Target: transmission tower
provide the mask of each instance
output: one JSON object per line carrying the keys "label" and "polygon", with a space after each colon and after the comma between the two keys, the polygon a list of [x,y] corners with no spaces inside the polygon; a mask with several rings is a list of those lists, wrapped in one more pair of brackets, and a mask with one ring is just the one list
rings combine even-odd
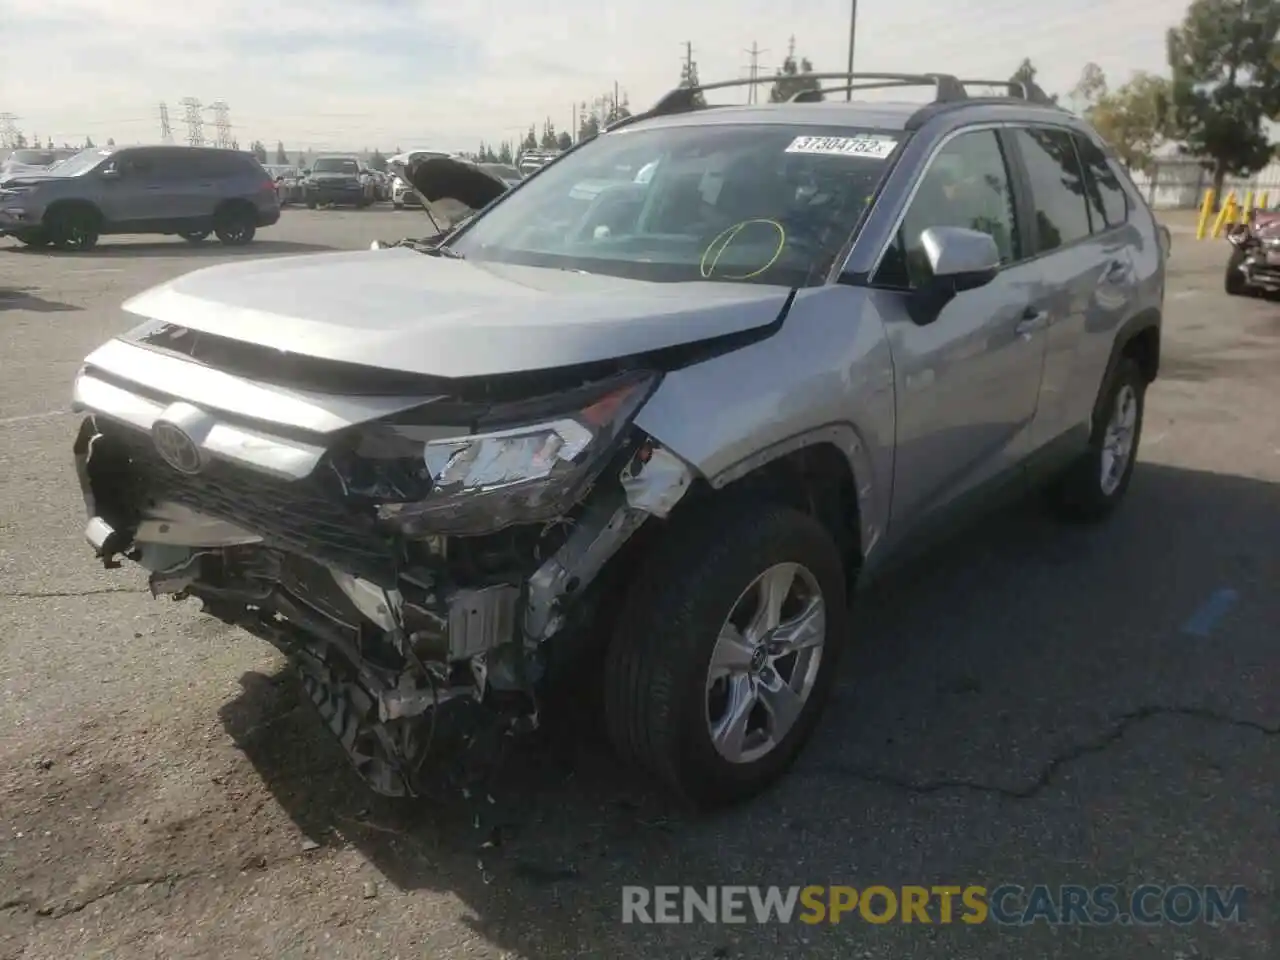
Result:
{"label": "transmission tower", "polygon": [[181,102],[185,112],[184,121],[188,130],[188,143],[192,146],[204,146],[203,123],[201,111],[202,106],[199,100],[193,97],[185,97]]}
{"label": "transmission tower", "polygon": [[159,107],[161,138],[162,143],[169,144],[173,144],[173,135],[170,122],[167,103],[161,102]]}
{"label": "transmission tower", "polygon": [[0,113],[0,145],[6,148],[17,148],[20,135],[17,126],[18,116],[10,113]]}
{"label": "transmission tower", "polygon": [[218,99],[210,107],[214,114],[217,133],[216,146],[223,149],[232,149],[231,126],[229,116],[229,108],[225,101]]}
{"label": "transmission tower", "polygon": [[758,84],[754,82],[759,79],[759,60],[761,55],[768,52],[768,50],[758,48],[758,44],[754,41],[751,49],[742,51],[749,54],[751,58],[748,68],[750,78],[753,82],[748,88],[748,104],[754,104],[758,102]]}

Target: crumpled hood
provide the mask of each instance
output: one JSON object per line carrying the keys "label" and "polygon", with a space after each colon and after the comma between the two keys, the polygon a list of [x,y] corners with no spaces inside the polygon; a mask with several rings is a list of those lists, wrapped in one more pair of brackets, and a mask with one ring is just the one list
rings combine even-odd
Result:
{"label": "crumpled hood", "polygon": [[720,282],[654,283],[558,270],[438,258],[403,248],[303,256],[218,265],[188,274],[129,299],[123,309],[139,316],[291,353],[410,373],[447,377],[464,377],[540,370],[623,357],[765,327],[777,320],[789,301],[789,288]]}
{"label": "crumpled hood", "polygon": [[1251,219],[1250,228],[1256,237],[1273,237],[1280,236],[1280,211],[1267,210],[1265,211],[1254,211]]}

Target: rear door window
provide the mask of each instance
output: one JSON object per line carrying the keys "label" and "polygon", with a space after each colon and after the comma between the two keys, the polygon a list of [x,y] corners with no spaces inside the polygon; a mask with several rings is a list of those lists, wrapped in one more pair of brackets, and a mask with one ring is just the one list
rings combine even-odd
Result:
{"label": "rear door window", "polygon": [[1071,133],[1057,128],[1029,127],[1014,129],[1012,133],[1023,159],[1030,183],[1035,231],[1038,237],[1037,252],[1044,253],[1091,236],[1089,208],[1086,198],[1086,182]]}

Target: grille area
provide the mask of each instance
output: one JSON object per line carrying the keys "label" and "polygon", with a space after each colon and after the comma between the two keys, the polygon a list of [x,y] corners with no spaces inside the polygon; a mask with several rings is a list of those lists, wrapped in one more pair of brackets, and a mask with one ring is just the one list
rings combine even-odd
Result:
{"label": "grille area", "polygon": [[175,502],[212,517],[225,520],[260,535],[268,545],[386,585],[396,582],[397,550],[393,536],[378,527],[372,514],[344,504],[335,485],[331,490],[317,475],[300,481],[280,480],[216,460],[196,477],[173,471],[156,453],[148,435],[134,431],[116,429],[105,433],[100,440],[124,447],[130,462],[132,496],[142,503]]}

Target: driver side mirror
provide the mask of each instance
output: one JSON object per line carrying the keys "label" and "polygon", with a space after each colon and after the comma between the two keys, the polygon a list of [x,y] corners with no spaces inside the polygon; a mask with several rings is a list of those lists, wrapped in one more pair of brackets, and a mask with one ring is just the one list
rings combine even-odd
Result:
{"label": "driver side mirror", "polygon": [[980,231],[958,227],[935,226],[927,228],[921,234],[920,243],[929,267],[929,277],[917,290],[911,310],[912,319],[919,324],[931,323],[946,305],[960,293],[988,285],[997,275],[1001,266],[999,250],[993,237]]}

